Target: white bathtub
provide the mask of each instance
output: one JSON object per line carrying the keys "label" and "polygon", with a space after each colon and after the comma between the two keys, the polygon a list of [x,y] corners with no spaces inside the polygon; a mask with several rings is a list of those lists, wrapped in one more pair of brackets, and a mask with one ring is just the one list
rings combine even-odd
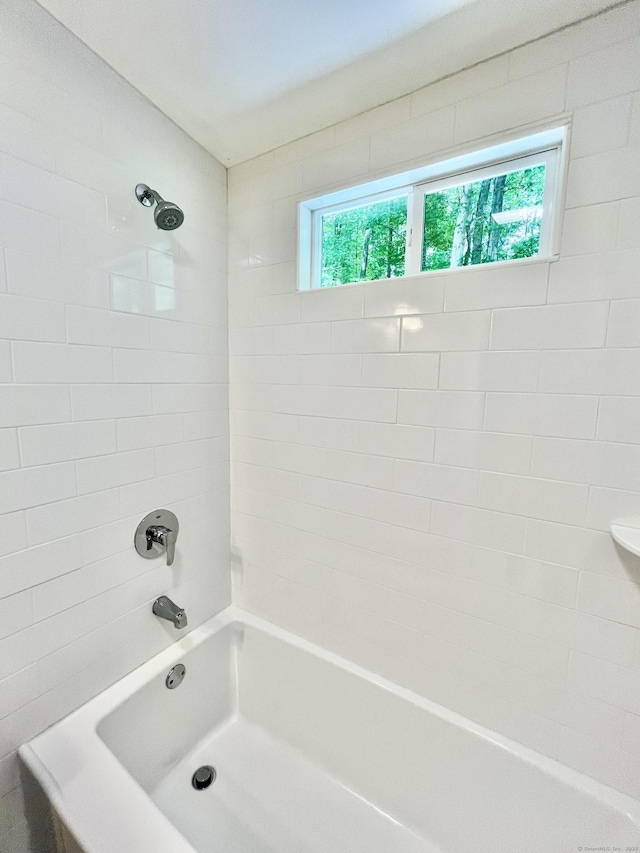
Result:
{"label": "white bathtub", "polygon": [[[59,846],[91,853],[399,853],[575,853],[581,849],[640,850],[640,803],[539,755],[248,614],[230,607],[19,750],[22,759],[44,790],[63,829],[59,834]],[[190,785],[193,772],[202,764],[216,767],[217,780],[201,792]],[[186,665],[186,678],[176,690],[165,688],[166,673],[178,661]]]}

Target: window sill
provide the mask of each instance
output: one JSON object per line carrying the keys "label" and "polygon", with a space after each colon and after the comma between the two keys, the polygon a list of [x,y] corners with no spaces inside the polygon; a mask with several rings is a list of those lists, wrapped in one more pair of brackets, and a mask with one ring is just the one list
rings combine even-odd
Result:
{"label": "window sill", "polygon": [[556,263],[561,256],[557,253],[548,256],[528,258],[472,265],[467,266],[426,271],[413,275],[408,275],[389,278],[360,281],[325,287],[300,288],[298,282],[298,293],[334,292],[346,288],[350,288],[386,282],[402,283],[435,277],[470,274],[474,272],[489,271],[500,269],[510,269],[536,265]]}

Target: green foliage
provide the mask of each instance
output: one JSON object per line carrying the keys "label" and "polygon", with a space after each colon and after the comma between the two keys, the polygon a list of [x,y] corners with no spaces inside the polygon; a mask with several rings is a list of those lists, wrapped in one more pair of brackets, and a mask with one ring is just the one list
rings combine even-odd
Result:
{"label": "green foliage", "polygon": [[[459,186],[425,195],[424,239],[422,257],[422,270],[432,270],[534,256],[538,252],[546,167],[542,165],[485,180]],[[512,222],[499,224],[493,219],[493,214],[522,210],[522,215]]]}
{"label": "green foliage", "polygon": [[337,212],[322,215],[322,288],[359,281],[382,279],[404,275],[407,219],[407,195]]}
{"label": "green foliage", "polygon": [[[546,169],[545,164],[426,194],[424,212],[424,239],[422,248],[421,269],[426,271],[535,256],[539,249],[540,233]],[[322,287],[401,276],[405,273],[408,197],[406,195],[322,215]],[[494,214],[504,217],[510,211],[519,211],[513,221],[495,222]]]}

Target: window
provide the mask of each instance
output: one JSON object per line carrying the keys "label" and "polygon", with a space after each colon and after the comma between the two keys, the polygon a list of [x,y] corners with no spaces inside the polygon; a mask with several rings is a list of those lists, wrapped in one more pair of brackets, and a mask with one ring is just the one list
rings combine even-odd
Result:
{"label": "window", "polygon": [[300,204],[300,289],[321,288],[476,265],[550,256],[553,252],[555,211],[559,189],[560,158],[566,129],[560,128],[492,148],[307,201]]}

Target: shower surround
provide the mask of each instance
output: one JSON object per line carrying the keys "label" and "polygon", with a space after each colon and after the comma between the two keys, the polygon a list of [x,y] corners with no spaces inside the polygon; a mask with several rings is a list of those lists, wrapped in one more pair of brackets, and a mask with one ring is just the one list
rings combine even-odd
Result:
{"label": "shower surround", "polygon": [[[15,748],[175,640],[176,629],[151,614],[151,600],[166,593],[186,607],[191,628],[229,604],[226,244],[226,170],[33,2],[0,2],[0,851],[15,853],[44,849],[25,824]],[[179,517],[180,534],[174,566],[142,560],[133,548],[133,532],[145,513],[163,505]],[[185,209],[185,224],[176,232],[157,231],[152,214],[139,204],[133,190],[141,181],[159,189]]]}
{"label": "shower surround", "polygon": [[[25,821],[15,748],[175,640],[175,629],[151,614],[152,599],[167,593],[187,609],[191,629],[230,603],[227,372],[227,244],[230,252],[231,389],[234,468],[232,573],[237,604],[366,668],[635,797],[640,797],[640,562],[614,548],[607,530],[610,519],[640,512],[640,295],[640,5],[637,0],[234,168],[227,174],[220,165],[30,0],[0,1],[0,851],[34,853],[38,841]],[[560,257],[551,262],[430,276],[298,294],[295,287],[296,201],[331,190],[568,120],[572,123],[571,155]],[[181,529],[175,566],[148,565],[132,549],[133,532],[145,512],[163,505],[177,513]],[[185,209],[185,224],[175,233],[159,232],[133,193],[140,181],[159,189]]]}
{"label": "shower surround", "polygon": [[[455,711],[638,798],[640,794],[640,560],[615,547],[607,530],[612,519],[640,511],[640,3],[631,2],[229,170],[233,602]],[[570,157],[560,253],[552,262],[523,263],[297,293],[296,288],[296,202],[396,173],[567,122],[571,124]]]}

